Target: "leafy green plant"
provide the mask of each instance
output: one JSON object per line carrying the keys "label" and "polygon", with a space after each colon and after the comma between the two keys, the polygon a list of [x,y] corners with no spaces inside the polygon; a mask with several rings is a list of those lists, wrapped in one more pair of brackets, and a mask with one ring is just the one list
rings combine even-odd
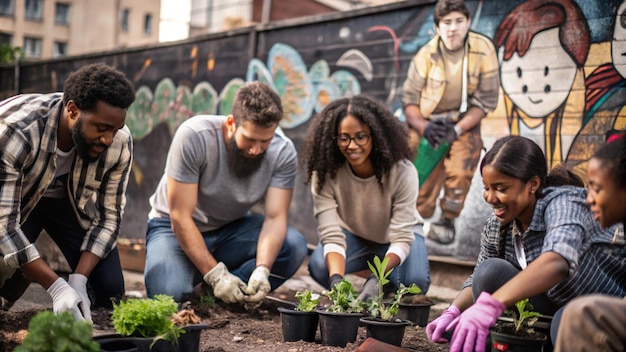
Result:
{"label": "leafy green plant", "polygon": [[13,351],[20,352],[55,352],[59,351],[70,352],[97,352],[101,350],[99,344],[92,339],[92,327],[87,321],[77,321],[69,312],[64,312],[56,315],[51,311],[44,311],[35,315],[29,323],[29,331],[21,346],[19,346]]}
{"label": "leafy green plant", "polygon": [[342,281],[334,285],[330,291],[326,290],[321,292],[331,300],[331,305],[327,307],[327,311],[332,312],[339,312],[352,313],[361,312],[363,308],[363,303],[358,300],[358,295],[351,283],[344,278]]}
{"label": "leafy green plant", "polygon": [[208,308],[212,308],[216,306],[217,302],[217,298],[211,294],[205,294],[207,295],[202,295],[200,298],[200,306],[203,307]]}
{"label": "leafy green plant", "polygon": [[113,313],[111,318],[115,329],[118,333],[125,336],[148,337],[156,337],[153,343],[160,339],[168,340],[175,346],[181,333],[185,333],[183,329],[172,322],[171,318],[177,311],[178,306],[171,296],[163,295],[157,295],[152,299],[139,299],[133,298],[125,300],[114,306]]}
{"label": "leafy green plant", "polygon": [[540,313],[533,311],[532,304],[529,303],[529,298],[518,301],[515,305],[518,310],[512,310],[514,320],[515,330],[518,333],[523,326],[532,327],[539,317]]}
{"label": "leafy green plant", "polygon": [[390,282],[388,278],[393,269],[385,272],[389,261],[389,257],[385,257],[382,262],[379,257],[375,256],[372,263],[368,261],[368,265],[378,282],[378,295],[376,298],[368,300],[366,304],[368,311],[372,317],[388,321],[392,319],[397,313],[402,297],[406,294],[417,294],[421,293],[421,289],[414,283],[407,287],[401,283],[391,304],[387,304],[383,303],[384,292],[383,289],[384,285]]}
{"label": "leafy green plant", "polygon": [[294,309],[298,311],[310,312],[314,311],[317,307],[319,303],[320,299],[320,294],[314,294],[311,290],[307,289],[308,290],[296,292],[295,297],[299,299],[299,304]]}

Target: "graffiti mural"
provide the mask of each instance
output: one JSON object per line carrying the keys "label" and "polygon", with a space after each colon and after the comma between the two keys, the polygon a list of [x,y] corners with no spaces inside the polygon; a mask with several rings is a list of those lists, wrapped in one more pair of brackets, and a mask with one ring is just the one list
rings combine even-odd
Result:
{"label": "graffiti mural", "polygon": [[[60,89],[68,73],[87,63],[101,60],[126,72],[136,85],[137,99],[128,111],[127,122],[135,140],[135,156],[122,235],[137,238],[144,237],[149,197],[161,176],[171,136],[182,121],[197,114],[228,114],[237,88],[247,81],[258,80],[272,86],[282,97],[285,114],[281,126],[298,147],[303,140],[309,119],[333,99],[364,93],[387,103],[391,111],[401,111],[402,88],[410,59],[434,34],[433,1],[412,0],[402,3],[338,14],[313,21],[238,30],[180,43],[49,62],[29,63],[20,68],[20,92],[42,92]],[[501,90],[497,109],[483,120],[481,128],[484,144],[487,148],[498,138],[508,134],[520,134],[533,139],[545,150],[550,168],[562,162],[581,172],[592,153],[605,141],[607,133],[626,128],[626,0],[482,0],[467,1],[472,17],[471,29],[491,37],[496,47],[500,64]],[[491,210],[482,199],[482,184],[478,172],[474,177],[464,209],[456,223],[457,236],[451,244],[427,243],[430,254],[471,261],[477,257],[481,226]],[[312,201],[301,171],[298,175],[289,219],[313,245],[318,240],[312,212]],[[11,68],[1,68],[0,93],[6,96],[13,85]]]}

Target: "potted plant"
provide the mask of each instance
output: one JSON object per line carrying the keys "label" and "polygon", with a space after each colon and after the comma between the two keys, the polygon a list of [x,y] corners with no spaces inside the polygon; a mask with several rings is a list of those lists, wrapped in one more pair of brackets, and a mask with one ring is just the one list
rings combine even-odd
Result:
{"label": "potted plant", "polygon": [[401,299],[396,317],[400,319],[412,321],[412,323],[421,327],[425,327],[427,325],[431,306],[435,304],[431,299],[424,295],[419,294],[415,295],[406,295]]}
{"label": "potted plant", "polygon": [[512,322],[505,319],[499,319],[494,327],[490,329],[491,342],[493,351],[542,351],[543,346],[547,340],[547,336],[543,333],[535,331],[535,325],[539,319],[540,313],[532,311],[532,306],[527,298],[514,304],[517,309],[507,310],[507,313],[513,316]]}
{"label": "potted plant", "polygon": [[19,352],[53,352],[57,351],[78,352],[96,352],[100,351],[100,347],[92,338],[92,327],[87,321],[77,321],[70,313],[66,312],[55,314],[51,311],[43,311],[36,314],[29,323],[28,333],[21,345],[17,347],[14,351]]}
{"label": "potted plant", "polygon": [[343,278],[342,281],[336,284],[328,291],[321,292],[330,299],[331,304],[326,308],[318,310],[319,316],[319,320],[320,332],[323,345],[332,346],[345,347],[348,342],[355,342],[358,330],[359,320],[362,317],[363,303],[358,300],[358,295],[351,283]]}
{"label": "potted plant", "polygon": [[404,335],[404,330],[407,325],[411,325],[411,321],[407,320],[403,320],[396,317],[401,299],[406,294],[419,294],[422,290],[414,283],[407,287],[401,283],[397,291],[395,296],[390,303],[385,303],[383,299],[384,295],[383,286],[389,282],[388,277],[393,269],[385,272],[389,261],[389,257],[385,257],[382,262],[379,257],[375,256],[373,260],[374,264],[368,261],[368,266],[376,278],[378,283],[378,296],[373,299],[369,299],[366,304],[370,317],[361,318],[361,322],[366,323],[367,337],[372,337],[376,339],[393,345],[400,346]]}
{"label": "potted plant", "polygon": [[309,342],[314,342],[318,324],[319,316],[316,310],[319,303],[320,295],[308,290],[297,292],[295,295],[299,302],[293,309],[282,307],[277,308],[280,313],[281,317],[283,337],[285,342],[303,340]]}
{"label": "potted plant", "polygon": [[114,328],[118,334],[101,335],[95,338],[100,345],[102,351],[118,351],[131,344],[135,345],[139,351],[167,352],[174,351],[198,351],[200,332],[209,326],[203,324],[199,324],[199,320],[192,310],[186,309],[178,311],[178,306],[171,296],[163,295],[156,295],[154,299],[143,299],[131,298],[114,305],[113,313],[111,317]]}

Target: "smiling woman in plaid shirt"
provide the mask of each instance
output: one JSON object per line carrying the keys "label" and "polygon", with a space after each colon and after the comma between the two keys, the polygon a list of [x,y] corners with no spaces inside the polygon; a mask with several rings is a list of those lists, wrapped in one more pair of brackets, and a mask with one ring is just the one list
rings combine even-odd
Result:
{"label": "smiling woman in plaid shirt", "polygon": [[[52,297],[54,312],[69,311],[77,318],[91,321],[89,286],[96,306],[111,306],[110,297],[124,295],[124,285],[118,253],[114,245],[117,238],[125,202],[125,194],[132,158],[132,138],[125,124],[126,111],[135,98],[132,83],[120,72],[102,63],[85,66],[70,74],[65,82],[63,93],[18,95],[0,102],[0,224],[0,253],[4,259],[0,263],[0,295],[5,310],[18,299],[32,279],[42,285]],[[41,257],[34,243],[42,230],[46,231],[57,244],[67,260],[73,272],[67,281],[59,277]]]}
{"label": "smiling woman in plaid shirt", "polygon": [[[546,315],[552,315],[571,299],[582,294],[601,293],[623,296],[626,292],[626,249],[623,242],[623,230],[615,227],[601,228],[586,203],[587,191],[579,177],[562,168],[554,168],[547,177],[546,159],[540,147],[531,140],[520,136],[509,136],[498,140],[486,154],[480,166],[484,188],[483,197],[493,207],[493,215],[488,219],[481,235],[481,248],[474,272],[450,306],[442,315],[427,326],[427,335],[435,342],[448,342],[440,336],[445,331],[454,330],[449,351],[484,351],[489,328],[507,307],[512,307],[517,301],[528,298],[536,311]],[[559,321],[555,318],[552,322],[552,328],[558,327]]]}

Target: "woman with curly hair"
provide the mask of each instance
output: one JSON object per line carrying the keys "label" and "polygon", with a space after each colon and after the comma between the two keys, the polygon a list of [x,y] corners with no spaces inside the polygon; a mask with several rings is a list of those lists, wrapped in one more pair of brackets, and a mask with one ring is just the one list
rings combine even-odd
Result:
{"label": "woman with curly hair", "polygon": [[[310,257],[309,270],[312,277],[323,286],[330,288],[342,280],[346,273],[355,273],[365,277],[369,271],[367,262],[376,256],[389,258],[387,271],[395,268],[389,277],[391,283],[384,290],[392,293],[401,282],[406,285],[417,284],[425,294],[430,285],[429,268],[424,238],[415,231],[418,219],[415,203],[418,193],[417,172],[408,159],[410,154],[407,141],[408,135],[404,126],[384,107],[373,99],[363,96],[335,100],[311,121],[303,155],[303,163],[307,168],[307,180],[311,185],[320,243]],[[359,299],[364,300],[375,296],[378,292],[376,279],[370,275],[364,286]]]}

